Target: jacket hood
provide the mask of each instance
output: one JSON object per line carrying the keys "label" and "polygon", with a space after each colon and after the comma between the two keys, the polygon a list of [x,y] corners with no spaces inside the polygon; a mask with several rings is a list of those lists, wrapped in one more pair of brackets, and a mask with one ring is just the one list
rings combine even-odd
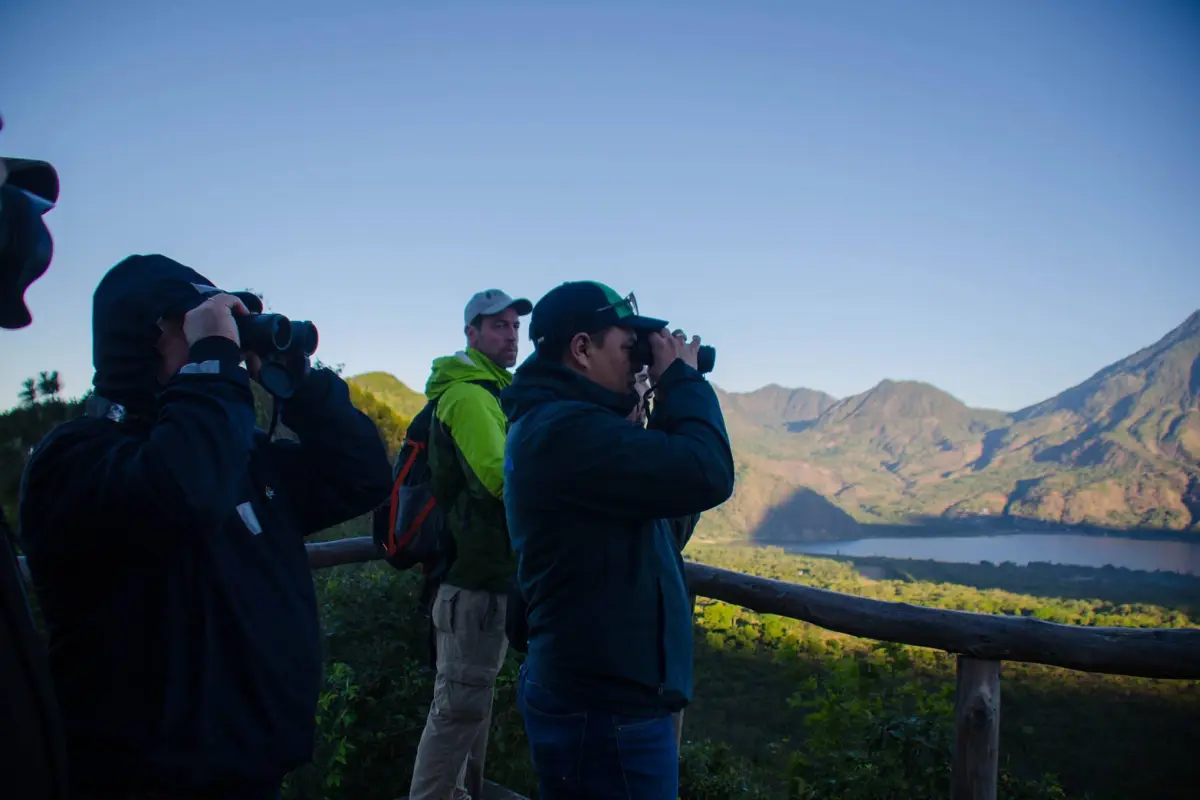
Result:
{"label": "jacket hood", "polygon": [[635,389],[625,393],[617,393],[603,387],[562,364],[539,356],[535,351],[516,371],[511,385],[501,393],[501,405],[511,424],[541,404],[562,400],[592,403],[605,407],[622,416],[628,416],[641,400]]}
{"label": "jacket hood", "polygon": [[432,364],[432,371],[425,388],[425,396],[431,400],[438,398],[453,384],[466,381],[478,381],[483,380],[495,382],[502,391],[512,383],[512,374],[506,369],[497,365],[483,353],[473,348],[468,348],[453,355],[436,358]]}
{"label": "jacket hood", "polygon": [[[164,315],[185,313],[198,305],[218,289],[206,278],[191,268],[161,255],[135,255],[127,258],[110,269],[100,282],[93,295],[93,385],[97,394],[121,404],[134,413],[150,411],[161,388],[157,380],[160,358],[155,346],[161,333],[157,323]],[[252,312],[262,311],[261,302],[247,302]],[[246,301],[254,296],[238,292],[238,296]]]}

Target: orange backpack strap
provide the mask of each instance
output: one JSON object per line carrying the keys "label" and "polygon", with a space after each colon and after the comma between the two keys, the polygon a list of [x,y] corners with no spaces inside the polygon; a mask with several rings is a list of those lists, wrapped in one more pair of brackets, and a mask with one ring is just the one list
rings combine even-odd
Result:
{"label": "orange backpack strap", "polygon": [[[395,537],[395,531],[396,519],[398,512],[400,488],[411,469],[418,455],[425,447],[424,443],[418,442],[410,442],[411,449],[405,462],[398,473],[392,487],[389,509],[389,524],[387,538],[387,555],[394,555],[398,546]],[[421,515],[422,521],[428,512],[427,508]]]}

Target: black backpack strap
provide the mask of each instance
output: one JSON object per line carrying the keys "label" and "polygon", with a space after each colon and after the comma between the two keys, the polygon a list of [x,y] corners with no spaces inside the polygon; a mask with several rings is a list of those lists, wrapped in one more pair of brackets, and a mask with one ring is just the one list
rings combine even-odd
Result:
{"label": "black backpack strap", "polygon": [[483,379],[474,380],[468,382],[470,383],[481,386],[486,389],[495,397],[499,399],[502,391],[497,382],[493,380]]}

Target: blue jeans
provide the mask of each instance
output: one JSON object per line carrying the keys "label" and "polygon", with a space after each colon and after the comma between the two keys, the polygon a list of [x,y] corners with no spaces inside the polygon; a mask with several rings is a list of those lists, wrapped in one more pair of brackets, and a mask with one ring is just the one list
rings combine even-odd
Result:
{"label": "blue jeans", "polygon": [[626,716],[585,708],[535,682],[527,673],[527,664],[522,666],[518,683],[518,707],[524,720],[533,764],[537,774],[539,796],[545,800],[594,800],[622,798],[633,800],[678,800],[678,753],[673,719],[670,713],[652,717]]}

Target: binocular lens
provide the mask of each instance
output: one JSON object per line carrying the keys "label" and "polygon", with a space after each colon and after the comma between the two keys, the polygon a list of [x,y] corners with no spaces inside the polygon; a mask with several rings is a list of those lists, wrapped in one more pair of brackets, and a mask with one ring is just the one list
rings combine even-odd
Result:
{"label": "binocular lens", "polygon": [[292,339],[292,324],[286,316],[275,314],[257,314],[237,317],[236,321],[243,350],[250,351],[263,356],[286,350],[290,346]]}
{"label": "binocular lens", "polygon": [[317,328],[311,321],[292,321],[292,346],[301,348],[306,356],[311,356],[317,350],[319,339]]}

